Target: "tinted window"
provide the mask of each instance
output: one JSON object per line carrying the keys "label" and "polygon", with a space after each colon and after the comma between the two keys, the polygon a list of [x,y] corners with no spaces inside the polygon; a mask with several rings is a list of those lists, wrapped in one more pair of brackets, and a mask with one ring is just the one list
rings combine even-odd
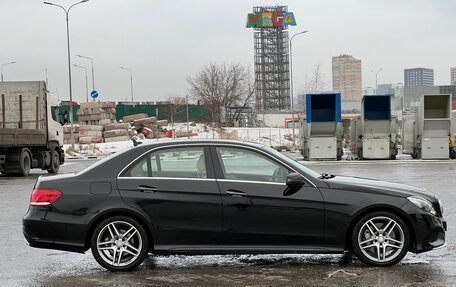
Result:
{"label": "tinted window", "polygon": [[148,160],[148,156],[144,157],[140,160],[140,161],[136,163],[131,167],[127,170],[127,172],[122,176],[131,177],[145,177],[149,176],[147,161]]}
{"label": "tinted window", "polygon": [[173,148],[156,151],[149,154],[140,160],[127,170],[123,176],[130,177],[145,177],[149,176],[156,177],[185,178],[207,178],[205,159],[204,147],[184,147],[182,148]]}
{"label": "tinted window", "polygon": [[242,149],[219,147],[217,149],[218,156],[220,160],[225,179],[240,180],[253,181],[285,183],[287,174],[289,173],[288,169],[282,166],[268,158],[258,153]]}
{"label": "tinted window", "polygon": [[59,107],[55,106],[51,106],[51,115],[53,120],[59,122],[60,122],[60,111]]}

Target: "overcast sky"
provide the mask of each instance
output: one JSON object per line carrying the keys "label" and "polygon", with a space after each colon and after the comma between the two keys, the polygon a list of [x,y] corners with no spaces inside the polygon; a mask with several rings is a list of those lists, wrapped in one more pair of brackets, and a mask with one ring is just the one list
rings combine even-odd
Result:
{"label": "overcast sky", "polygon": [[[456,66],[456,1],[452,0],[390,0],[341,0],[325,1],[291,0],[286,2],[235,0],[218,1],[212,0],[168,0],[164,1],[144,0],[91,0],[73,8],[70,13],[70,33],[72,64],[90,66],[90,61],[75,57],[80,54],[94,58],[95,70],[95,89],[99,92],[101,100],[121,100],[130,99],[130,77],[128,72],[118,67],[123,66],[133,69],[135,100],[162,100],[172,96],[184,96],[188,89],[187,76],[194,74],[206,63],[238,62],[253,67],[253,31],[245,27],[246,15],[257,5],[287,5],[296,18],[297,26],[289,29],[290,33],[309,30],[307,34],[300,35],[293,40],[293,61],[295,93],[302,90],[306,74],[310,75],[316,64],[320,63],[327,90],[331,90],[331,57],[342,54],[350,54],[362,61],[363,87],[376,85],[373,70],[384,69],[378,76],[378,84],[403,82],[403,68],[424,67],[434,69],[435,84],[450,84],[450,66]],[[0,0],[0,63],[16,61],[13,65],[4,66],[4,81],[44,80],[46,68],[51,91],[57,92],[61,100],[69,99],[65,14],[60,8],[46,5],[37,0]],[[77,101],[85,101],[85,78],[83,70],[73,67],[73,98]],[[53,0],[56,4],[67,6],[78,1]]]}

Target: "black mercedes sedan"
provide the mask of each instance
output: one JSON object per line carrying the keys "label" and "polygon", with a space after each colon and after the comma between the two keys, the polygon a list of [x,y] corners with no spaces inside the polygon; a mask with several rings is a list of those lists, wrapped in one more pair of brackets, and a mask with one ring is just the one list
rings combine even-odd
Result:
{"label": "black mercedes sedan", "polygon": [[388,266],[398,263],[408,251],[419,253],[444,245],[446,225],[442,215],[443,211],[442,203],[435,195],[421,188],[373,180],[316,173],[276,151],[260,144],[218,140],[204,141],[158,141],[125,149],[98,162],[79,173],[40,177],[37,181],[31,196],[29,209],[23,220],[23,233],[30,246],[79,252],[91,250],[98,263],[110,271],[130,270],[140,265],[148,254],[190,254],[339,253],[350,250],[362,261],[371,266]]}

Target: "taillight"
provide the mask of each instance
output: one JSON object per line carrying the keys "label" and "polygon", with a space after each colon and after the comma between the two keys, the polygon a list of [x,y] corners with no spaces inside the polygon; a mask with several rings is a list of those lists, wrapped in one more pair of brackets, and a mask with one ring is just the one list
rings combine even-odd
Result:
{"label": "taillight", "polygon": [[61,192],[55,189],[34,189],[32,193],[30,201],[30,205],[37,206],[46,206],[51,204],[57,200],[61,195]]}

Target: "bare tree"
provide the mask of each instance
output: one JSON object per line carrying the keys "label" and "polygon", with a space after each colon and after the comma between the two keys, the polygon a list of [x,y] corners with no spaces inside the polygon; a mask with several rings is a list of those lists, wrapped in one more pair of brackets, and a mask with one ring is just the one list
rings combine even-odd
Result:
{"label": "bare tree", "polygon": [[[244,107],[252,104],[254,97],[254,85],[251,74],[249,69],[239,64],[223,64],[219,65],[212,63],[205,66],[196,74],[192,77],[188,77],[187,80],[190,85],[190,95],[195,98],[201,101],[201,103],[207,107],[211,114],[212,122],[217,122],[219,127],[222,125],[224,114],[230,106],[239,106]],[[239,112],[233,116],[237,118]]]}
{"label": "bare tree", "polygon": [[319,63],[314,66],[310,80],[309,81],[306,76],[306,81],[306,83],[305,81],[306,87],[306,93],[321,93],[325,88],[325,84],[323,80],[324,75],[321,71],[321,67],[320,63]]}
{"label": "bare tree", "polygon": [[310,80],[306,73],[306,75],[304,81],[303,89],[298,93],[298,97],[302,98],[300,102],[302,105],[302,110],[305,111],[305,95],[310,93],[311,94],[319,93],[323,92],[325,88],[324,75],[321,70],[321,66],[319,62],[318,64],[315,65],[310,78]]}
{"label": "bare tree", "polygon": [[175,134],[174,127],[175,116],[187,110],[185,108],[186,103],[186,99],[182,97],[168,97],[167,101],[168,103],[168,111],[170,118],[173,138],[175,138]]}

